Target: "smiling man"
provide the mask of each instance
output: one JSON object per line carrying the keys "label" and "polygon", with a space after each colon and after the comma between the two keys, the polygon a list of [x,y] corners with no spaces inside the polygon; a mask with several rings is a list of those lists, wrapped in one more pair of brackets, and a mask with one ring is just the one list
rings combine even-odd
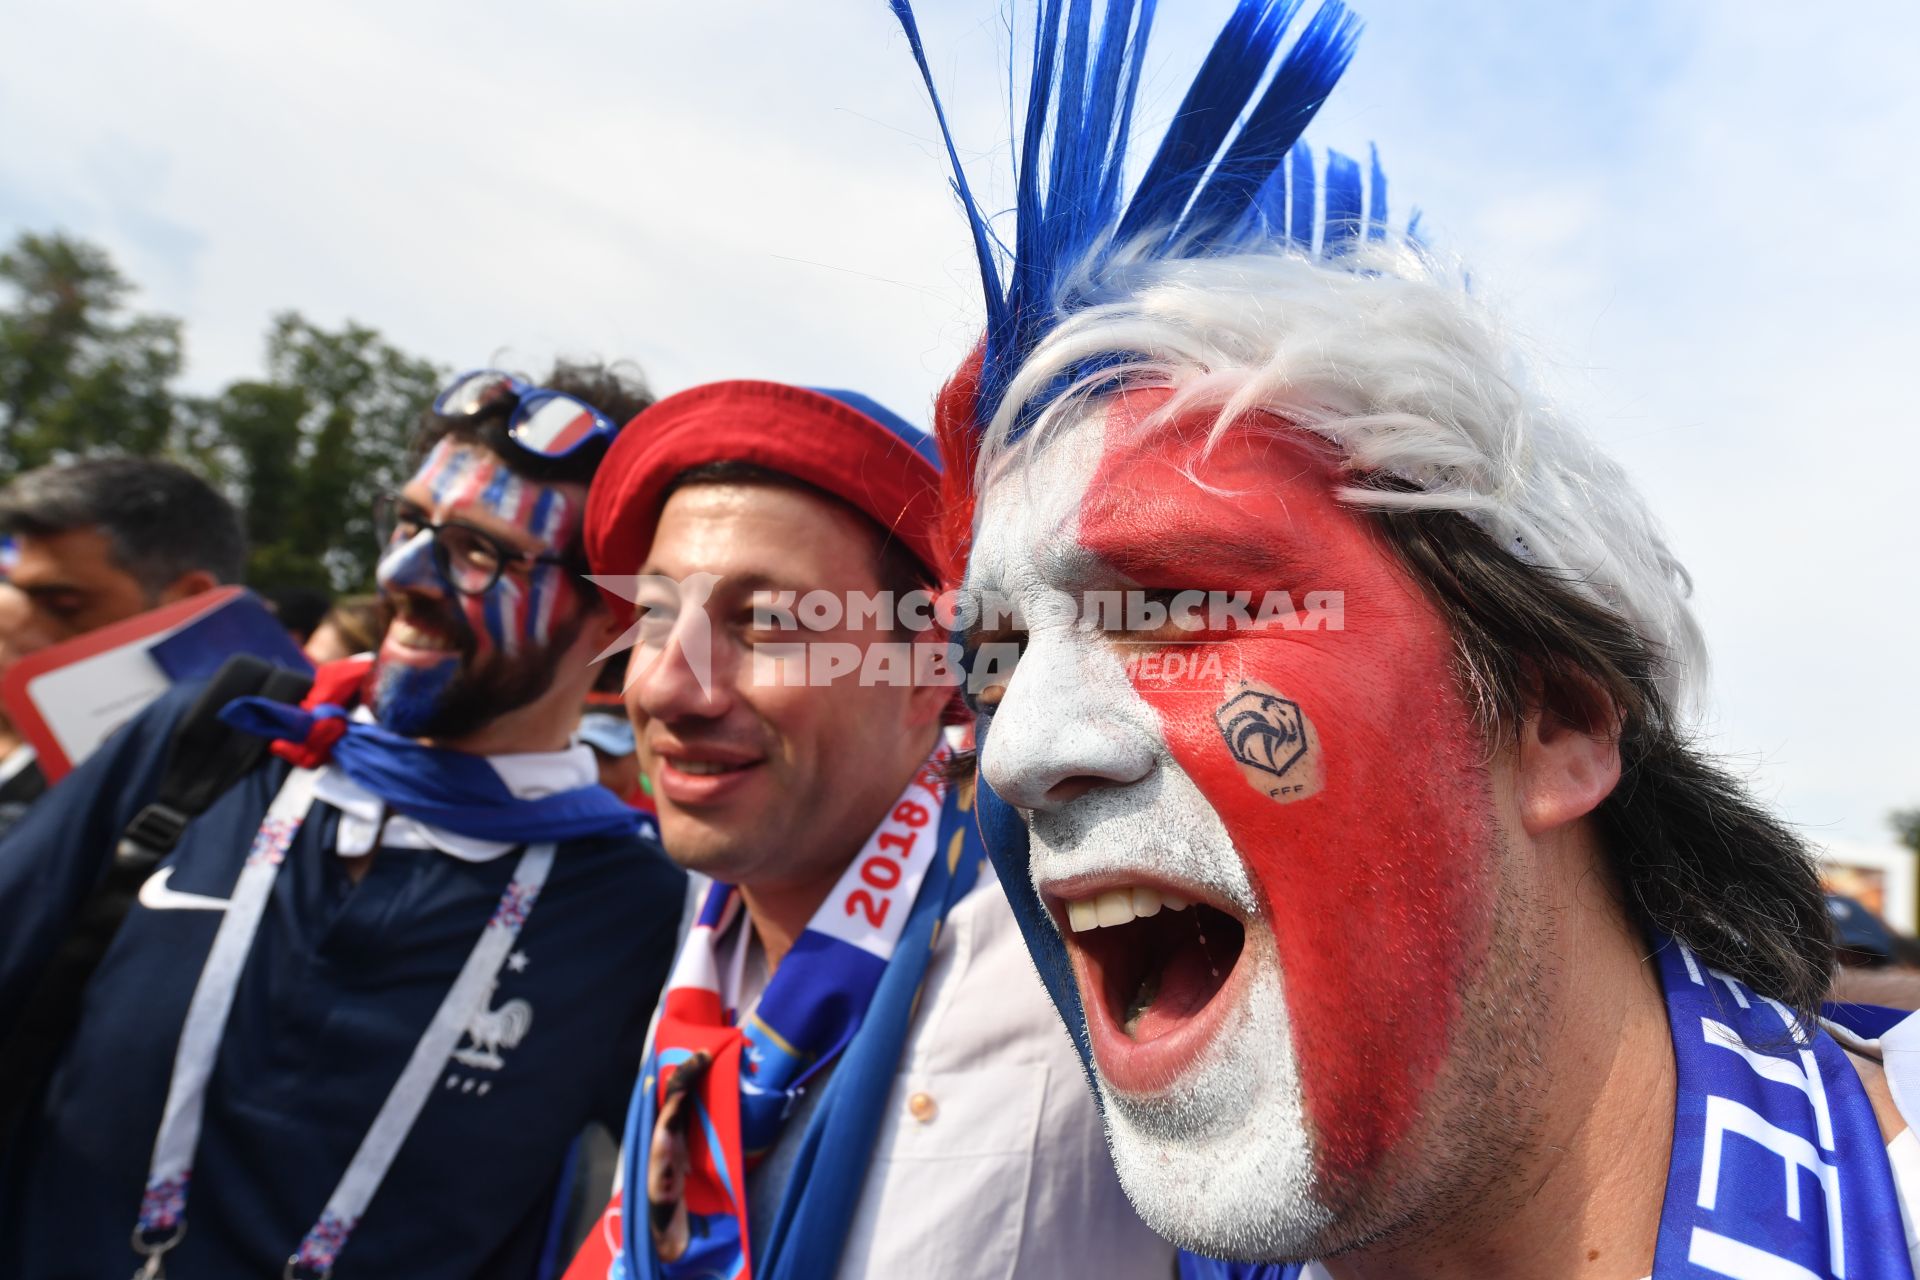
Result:
{"label": "smiling man", "polygon": [[701,902],[661,1008],[626,1137],[624,1190],[568,1278],[753,1276],[792,1280],[869,1276],[946,1280],[1078,1275],[1165,1280],[1174,1258],[1128,1208],[1100,1144],[1098,1118],[975,837],[970,789],[950,789],[944,774],[954,690],[914,658],[946,653],[945,635],[929,632],[938,472],[925,434],[858,394],[738,380],[699,387],[666,399],[635,421],[595,481],[587,525],[594,566],[636,613],[626,698],[670,857],[700,874]]}
{"label": "smiling man", "polygon": [[[644,392],[599,369],[563,366],[541,385],[489,370],[458,379],[423,417],[414,473],[382,511],[387,537],[378,584],[396,619],[374,657],[322,667],[306,708],[247,698],[221,712],[233,730],[272,739],[275,753],[215,799],[144,886],[88,987],[76,1030],[0,1168],[0,1273],[35,1280],[142,1272],[226,1279],[330,1275],[521,1279],[538,1268],[570,1142],[592,1118],[619,1126],[648,1018],[668,963],[685,884],[628,808],[598,784],[591,749],[568,741],[600,652],[622,627],[579,576],[587,486],[623,419],[646,404]],[[128,825],[154,797],[176,728],[198,690],[173,691],[89,759],[0,843],[0,1021],[17,1009]]]}
{"label": "smiling man", "polygon": [[1622,471],[1529,391],[1494,322],[1415,239],[1388,233],[1384,178],[1334,154],[1322,168],[1296,140],[1347,64],[1358,24],[1330,2],[1287,44],[1292,4],[1241,4],[1129,194],[1128,131],[1152,6],[1043,7],[1012,236],[990,226],[960,181],[988,293],[986,338],[941,397],[949,542],[965,559],[979,720],[982,827],[1043,975],[1090,1065],[1121,1180],[1146,1221],[1189,1250],[1187,1274],[1468,1277],[1911,1276],[1911,1205],[1920,1204],[1920,1148],[1894,1101],[1920,1099],[1915,1023],[1872,1042],[1815,1018],[1833,959],[1808,851],[1691,742],[1680,715],[1705,666],[1683,574]]}

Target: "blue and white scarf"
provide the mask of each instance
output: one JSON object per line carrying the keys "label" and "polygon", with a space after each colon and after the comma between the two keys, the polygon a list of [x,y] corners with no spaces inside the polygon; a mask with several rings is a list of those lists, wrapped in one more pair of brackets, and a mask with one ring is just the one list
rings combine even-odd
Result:
{"label": "blue and white scarf", "polygon": [[[1785,1007],[1706,965],[1681,943],[1667,939],[1656,949],[1677,1066],[1677,1093],[1673,1148],[1651,1280],[1679,1280],[1715,1276],[1754,1280],[1914,1280],[1903,1221],[1881,1131],[1863,1085],[1841,1045],[1817,1026],[1808,1034]],[[1183,1254],[1179,1274],[1192,1280],[1291,1280],[1303,1270],[1297,1265],[1226,1263]]]}

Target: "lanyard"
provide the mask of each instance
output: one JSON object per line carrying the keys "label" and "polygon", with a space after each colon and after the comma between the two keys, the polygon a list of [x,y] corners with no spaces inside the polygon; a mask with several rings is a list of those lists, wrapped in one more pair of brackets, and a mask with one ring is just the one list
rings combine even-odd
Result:
{"label": "lanyard", "polygon": [[[184,1237],[193,1163],[204,1119],[208,1083],[250,949],[286,852],[315,801],[316,772],[296,768],[276,796],[255,837],[198,980],[184,1022],[133,1241],[134,1250],[146,1258],[134,1280],[162,1280],[165,1254]],[[532,845],[521,855],[512,880],[321,1213],[283,1269],[287,1280],[328,1275],[432,1092],[434,1083],[472,1016],[481,1008],[553,864],[554,844]]]}

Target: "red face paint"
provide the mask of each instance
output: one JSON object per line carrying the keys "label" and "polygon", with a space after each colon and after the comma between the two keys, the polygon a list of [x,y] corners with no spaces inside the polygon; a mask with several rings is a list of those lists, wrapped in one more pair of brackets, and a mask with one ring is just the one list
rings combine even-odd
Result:
{"label": "red face paint", "polygon": [[[1483,951],[1489,917],[1491,820],[1482,742],[1452,675],[1452,646],[1445,624],[1362,516],[1334,498],[1338,477],[1317,440],[1272,421],[1236,427],[1208,454],[1204,450],[1211,412],[1158,427],[1143,438],[1134,426],[1165,399],[1165,393],[1137,393],[1116,402],[1109,414],[1105,455],[1080,514],[1080,543],[1144,590],[1250,592],[1256,606],[1267,591],[1344,591],[1342,629],[1261,629],[1197,634],[1185,677],[1166,678],[1167,665],[1134,664],[1130,682],[1159,719],[1172,755],[1216,810],[1264,904],[1283,968],[1293,1041],[1320,1174],[1336,1185],[1367,1174],[1410,1131],[1447,1052],[1462,979]],[[1230,748],[1219,713],[1245,681],[1292,701],[1312,727],[1320,790],[1283,800],[1257,788]]]}

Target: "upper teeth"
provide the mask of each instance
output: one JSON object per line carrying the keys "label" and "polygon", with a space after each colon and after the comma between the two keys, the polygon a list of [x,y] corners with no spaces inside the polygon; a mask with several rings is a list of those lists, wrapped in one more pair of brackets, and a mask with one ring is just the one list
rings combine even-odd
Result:
{"label": "upper teeth", "polygon": [[676,763],[680,771],[691,774],[708,775],[729,771],[740,766],[720,762],[681,760]]}
{"label": "upper teeth", "polygon": [[1119,889],[1102,892],[1097,897],[1066,902],[1070,931],[1079,932],[1125,924],[1136,918],[1152,917],[1162,909],[1183,910],[1191,905],[1191,901],[1169,891],[1137,886],[1129,889]]}
{"label": "upper teeth", "polygon": [[427,632],[404,620],[396,620],[391,627],[392,636],[396,641],[409,647],[427,649],[444,649],[450,647],[445,641],[434,633]]}

